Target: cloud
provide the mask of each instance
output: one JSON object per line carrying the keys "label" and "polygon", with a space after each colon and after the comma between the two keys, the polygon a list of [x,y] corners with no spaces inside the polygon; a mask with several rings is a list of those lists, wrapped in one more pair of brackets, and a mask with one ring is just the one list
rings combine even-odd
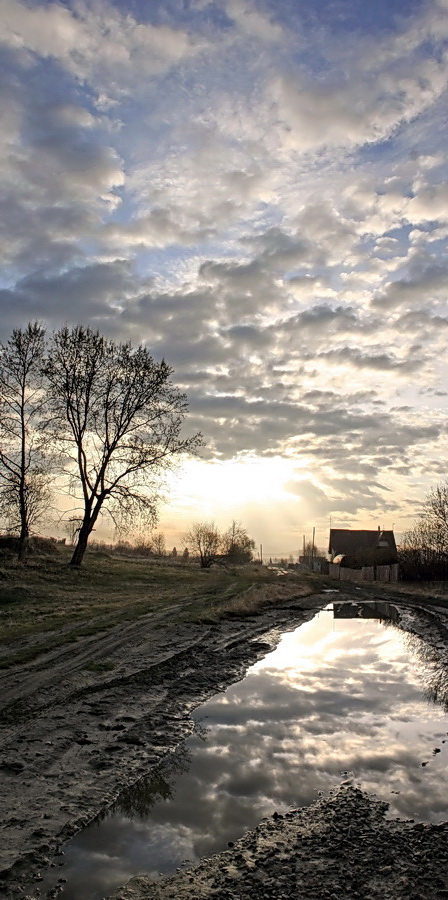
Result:
{"label": "cloud", "polygon": [[408,374],[420,369],[424,362],[422,358],[420,358],[414,353],[411,358],[401,360],[388,354],[383,352],[369,353],[362,353],[358,349],[351,347],[345,346],[338,349],[335,349],[322,354],[323,358],[332,360],[346,364],[350,364],[357,368],[365,368],[382,371],[394,371],[398,373]]}
{"label": "cloud", "polygon": [[132,70],[138,70],[144,78],[162,74],[196,51],[195,47],[185,30],[164,25],[157,26],[136,20],[129,11],[121,12],[110,4],[100,2],[92,5],[80,1],[73,10],[56,3],[34,6],[14,0],[3,0],[1,12],[2,42],[14,49],[27,54],[28,65],[32,62],[30,55],[34,54],[44,58],[52,58],[71,74],[82,81],[98,82],[113,95],[118,90],[119,95],[129,89],[130,80],[134,81]]}
{"label": "cloud", "polygon": [[302,501],[308,505],[309,509],[314,511],[316,516],[321,516],[328,515],[333,507],[335,502],[335,498],[328,495],[326,491],[307,479],[299,481],[293,481],[285,483],[285,489],[298,496]]}
{"label": "cloud", "polygon": [[86,266],[74,267],[59,275],[30,274],[17,283],[14,295],[4,290],[3,297],[6,304],[11,303],[13,298],[25,309],[29,319],[42,319],[57,327],[61,317],[61,307],[65,309],[66,318],[70,323],[91,321],[98,324],[102,318],[107,321],[115,304],[133,290],[133,281],[128,262],[116,260],[112,263],[96,263]]}
{"label": "cloud", "polygon": [[16,49],[24,49],[45,57],[51,55],[64,57],[68,54],[74,53],[78,47],[81,51],[90,43],[87,30],[70,10],[56,3],[49,6],[38,6],[34,8],[30,4],[3,0],[1,11],[2,33],[2,42]]}
{"label": "cloud", "polygon": [[254,2],[241,2],[241,0],[227,0],[225,6],[227,14],[233,21],[244,37],[259,39],[264,42],[279,41],[285,37],[284,31],[279,24],[273,22],[271,18],[265,13],[256,8]]}
{"label": "cloud", "polygon": [[346,147],[386,140],[396,128],[417,116],[443,93],[447,85],[446,68],[435,59],[416,59],[400,41],[396,40],[378,54],[370,47],[364,59],[360,56],[355,60],[352,53],[352,67],[350,81],[340,66],[335,67],[329,76],[317,82],[304,76],[298,82],[285,75],[273,78],[269,86],[269,95],[276,108],[279,122],[287,146],[305,152],[313,149],[331,146]]}
{"label": "cloud", "polygon": [[[281,458],[296,464],[298,476],[284,478],[311,518],[319,511],[324,532],[328,505],[335,503],[349,520],[398,506],[402,517],[410,516],[415,498],[441,473],[446,313],[447,168],[442,118],[447,100],[446,17],[442,1],[427,3],[397,19],[388,7],[372,22],[363,6],[339,17],[328,5],[319,17],[299,5],[199,0],[183,10],[179,4],[48,3],[3,0],[0,10],[2,128],[0,166],[2,338],[31,318],[46,321],[50,327],[83,319],[113,337],[146,342],[156,357],[166,357],[190,402],[190,423],[207,437],[204,459]],[[278,502],[288,519],[286,492]]]}
{"label": "cloud", "polygon": [[414,223],[429,221],[437,221],[448,222],[448,183],[445,183],[430,185],[419,191],[408,203],[406,212],[409,220]]}
{"label": "cloud", "polygon": [[372,308],[394,308],[420,306],[422,295],[426,298],[428,303],[444,299],[448,272],[446,266],[429,260],[424,256],[419,258],[414,257],[412,264],[409,268],[407,278],[389,282],[385,287],[384,291],[372,297]]}

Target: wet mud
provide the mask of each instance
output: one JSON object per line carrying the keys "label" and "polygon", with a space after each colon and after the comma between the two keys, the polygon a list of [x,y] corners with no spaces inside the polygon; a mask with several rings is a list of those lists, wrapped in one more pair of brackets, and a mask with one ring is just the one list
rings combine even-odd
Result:
{"label": "wet mud", "polygon": [[[95,635],[2,674],[0,681],[1,724],[0,741],[0,776],[2,784],[0,890],[7,900],[39,897],[43,874],[67,840],[109,807],[123,790],[157,766],[192,730],[191,710],[244,675],[246,668],[275,647],[282,632],[310,619],[333,598],[325,592],[306,597],[295,597],[294,581],[285,579],[272,608],[249,618],[224,620],[212,625],[178,622],[172,611],[149,616],[101,635]],[[238,882],[214,884],[212,873],[201,895],[194,874],[180,876],[193,879],[168,891],[172,878],[157,885],[134,881],[115,897],[217,897],[221,900],[249,896],[249,881],[254,878],[251,897],[300,897],[297,880],[288,882],[296,863],[285,861],[290,839],[283,845],[282,828],[306,820],[308,829],[317,818],[311,809],[260,826],[261,830],[242,839],[255,842],[255,864],[244,868],[244,876],[236,874]],[[438,682],[434,690],[444,690],[448,643],[446,611],[434,604],[426,609],[420,598],[399,598],[413,612],[404,628],[420,633],[435,656]],[[264,866],[265,851],[273,862],[277,857],[276,842],[283,873],[283,895]],[[375,590],[346,587],[337,599],[375,600]],[[208,868],[230,866],[231,879],[236,855],[231,853],[200,864]],[[113,661],[113,671],[92,671],[104,659]],[[344,804],[362,801],[352,789],[344,793]],[[368,894],[360,892],[359,897],[402,896],[398,894]],[[437,826],[436,834],[446,840],[446,832]],[[358,896],[344,893],[332,888],[334,896]],[[321,892],[302,896],[332,897]],[[270,849],[266,851],[265,831],[269,835]],[[381,831],[380,818],[370,818]],[[425,892],[421,896],[448,896]],[[415,831],[421,841],[426,832]],[[388,599],[384,589],[379,599]],[[407,890],[406,897],[419,896]],[[345,817],[351,815],[345,805]]]}

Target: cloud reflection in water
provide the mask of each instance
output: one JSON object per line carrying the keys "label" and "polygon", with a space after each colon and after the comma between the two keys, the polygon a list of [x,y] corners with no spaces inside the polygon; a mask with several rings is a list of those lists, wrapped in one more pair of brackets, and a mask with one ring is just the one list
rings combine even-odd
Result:
{"label": "cloud reflection in water", "polygon": [[[448,818],[448,782],[444,741],[448,727],[443,707],[428,703],[429,696],[443,705],[444,691],[435,692],[421,681],[426,669],[430,687],[441,668],[422,642],[374,619],[335,618],[328,609],[283,638],[275,651],[249,669],[246,679],[213,698],[196,712],[200,730],[150,777],[124,794],[111,815],[75,838],[66,854],[68,885],[62,897],[95,900],[137,872],[167,873],[187,859],[195,860],[218,851],[275,810],[311,804],[319,791],[329,792],[349,773],[362,788],[390,801],[390,815],[436,821]],[[77,887],[73,887],[68,872],[75,871]],[[441,746],[442,752],[433,756],[434,746]]]}

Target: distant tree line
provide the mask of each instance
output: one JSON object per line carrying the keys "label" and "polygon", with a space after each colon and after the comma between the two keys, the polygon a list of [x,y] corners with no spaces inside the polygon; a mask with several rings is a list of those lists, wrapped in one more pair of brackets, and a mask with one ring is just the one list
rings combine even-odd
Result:
{"label": "distant tree line", "polygon": [[190,529],[183,537],[183,549],[178,549],[174,546],[168,551],[164,532],[136,535],[132,541],[122,540],[112,545],[93,541],[91,546],[125,556],[176,560],[181,564],[193,559],[199,561],[201,568],[209,568],[214,564],[239,564],[243,565],[252,561],[255,542],[249,536],[246,529],[239,523],[234,520],[226,530],[220,531],[214,523],[205,521],[193,523]]}
{"label": "distant tree line", "polygon": [[158,559],[162,560],[167,559],[176,560],[180,563],[184,563],[188,561],[190,556],[188,548],[184,547],[183,551],[178,551],[175,545],[169,550],[166,543],[166,538],[163,532],[158,532],[147,536],[134,536],[133,540],[122,539],[112,543],[108,543],[104,541],[91,540],[89,546],[93,549],[101,551],[108,552],[121,556]]}
{"label": "distant tree line", "polygon": [[182,454],[194,452],[202,442],[201,434],[186,436],[182,430],[187,410],[187,398],[171,381],[172,369],[164,360],[156,363],[145,346],[133,347],[130,342],[122,343],[107,339],[97,331],[81,325],[70,328],[66,326],[48,335],[43,326],[36,322],[15,330],[6,344],[0,344],[0,514],[9,531],[18,533],[19,558],[24,559],[31,531],[48,517],[52,494],[58,486],[76,498],[80,515],[72,517],[75,543],[70,565],[79,566],[99,516],[106,511],[118,528],[128,527],[137,517],[152,527],[157,519],[157,508],[163,475]]}

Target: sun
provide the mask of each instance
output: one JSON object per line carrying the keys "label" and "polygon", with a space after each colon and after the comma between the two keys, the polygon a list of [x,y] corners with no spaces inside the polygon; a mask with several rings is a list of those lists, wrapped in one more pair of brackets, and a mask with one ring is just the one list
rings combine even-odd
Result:
{"label": "sun", "polygon": [[269,458],[245,455],[231,460],[187,460],[170,481],[165,500],[160,511],[160,525],[173,543],[179,545],[194,522],[211,522],[221,531],[228,528],[232,521],[240,522],[256,542],[257,548],[263,548],[263,558],[286,557],[297,553],[307,527],[305,520],[308,515],[308,508],[291,488],[297,479],[309,477],[308,467],[309,461],[305,458],[273,456]]}
{"label": "sun", "polygon": [[237,459],[222,461],[207,461],[191,460],[184,465],[177,480],[176,493],[183,495],[186,501],[199,508],[212,508],[214,505],[222,509],[256,503],[280,502],[289,496],[284,486],[292,476],[297,467],[297,461],[289,460],[278,457],[267,458],[251,457],[243,457]]}

